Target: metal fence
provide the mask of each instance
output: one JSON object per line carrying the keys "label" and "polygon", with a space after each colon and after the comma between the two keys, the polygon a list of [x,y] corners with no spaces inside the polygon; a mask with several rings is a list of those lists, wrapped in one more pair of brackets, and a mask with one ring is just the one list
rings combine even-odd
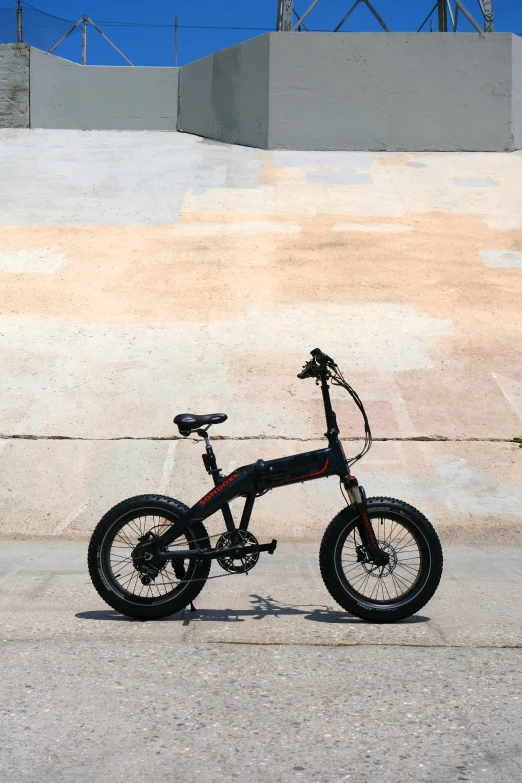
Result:
{"label": "metal fence", "polygon": [[[196,57],[200,57],[255,35],[274,30],[276,27],[257,27],[181,24],[174,18],[171,24],[94,21],[85,16],[78,20],[64,19],[43,11],[25,2],[18,0],[18,7],[0,8],[0,43],[24,43],[48,52],[53,51],[60,45],[59,56],[63,51],[62,42],[74,36],[83,39],[76,44],[71,59],[79,59],[78,54],[81,45],[83,63],[87,63],[87,30],[94,29],[130,64],[124,53],[127,40],[134,51],[138,50],[145,61],[138,64],[159,64],[178,65],[180,44],[188,56],[185,60],[195,59],[188,54],[197,48]],[[205,31],[205,48],[201,48],[202,31]],[[120,48],[116,47],[112,39],[114,34]],[[140,45],[136,47],[136,32],[139,36]],[[70,46],[67,52],[73,52]]]}
{"label": "metal fence", "polygon": [[72,26],[72,22],[41,11],[31,6],[20,3],[18,7],[0,8],[0,43],[10,43],[23,42],[40,49],[47,51],[63,37]]}
{"label": "metal fence", "polygon": [[[0,43],[12,43],[21,42],[48,52],[60,47],[56,53],[73,59],[80,59],[79,54],[81,47],[81,62],[87,64],[87,31],[92,29],[113,47],[113,61],[121,63],[121,58],[131,65],[126,49],[132,50],[144,65],[178,65],[206,55],[239,42],[249,37],[278,28],[286,29],[280,19],[280,10],[274,0],[274,9],[278,10],[277,20],[273,27],[252,27],[186,24],[179,24],[177,19],[168,24],[121,22],[93,22],[87,15],[78,20],[68,20],[43,11],[22,0],[18,0],[17,6],[0,9]],[[314,0],[306,12],[300,16],[293,6],[293,0],[279,0],[280,7],[285,9],[294,25],[287,28],[313,32],[320,30],[307,27],[309,13],[320,0]],[[379,22],[382,29],[389,30],[369,0],[355,0],[340,24],[336,26],[334,31],[339,30],[354,9],[360,4],[368,6]],[[450,0],[446,1],[456,30],[458,6],[463,7],[463,0],[452,0],[459,4],[455,7],[453,19]],[[442,0],[437,1],[419,29],[428,29],[427,25]],[[96,59],[107,59],[106,53],[98,49]],[[71,47],[70,40],[76,38],[81,39]],[[96,38],[89,41],[89,53]],[[117,38],[118,46],[112,41],[113,35]],[[66,49],[62,44],[66,39],[69,43]],[[442,27],[438,29],[451,29],[451,26]]]}

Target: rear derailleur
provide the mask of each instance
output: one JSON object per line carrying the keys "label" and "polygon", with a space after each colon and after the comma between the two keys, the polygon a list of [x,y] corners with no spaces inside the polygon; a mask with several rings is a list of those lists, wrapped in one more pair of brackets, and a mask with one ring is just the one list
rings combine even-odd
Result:
{"label": "rear derailleur", "polygon": [[[166,567],[169,562],[161,558],[155,558],[153,554],[149,552],[145,552],[141,555],[133,556],[133,563],[135,568],[140,574],[139,578],[143,585],[150,585]],[[181,581],[186,576],[186,570],[182,561],[178,560],[173,560],[171,564],[177,580]],[[150,531],[138,539],[140,543],[150,542],[160,537]]]}

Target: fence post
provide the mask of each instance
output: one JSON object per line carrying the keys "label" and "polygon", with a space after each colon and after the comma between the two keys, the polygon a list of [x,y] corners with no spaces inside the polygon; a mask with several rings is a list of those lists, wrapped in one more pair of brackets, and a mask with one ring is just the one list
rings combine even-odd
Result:
{"label": "fence post", "polygon": [[22,9],[21,0],[18,0],[17,5],[17,39],[18,43],[23,43],[23,28]]}
{"label": "fence post", "polygon": [[87,16],[83,16],[82,39],[82,65],[86,65],[87,61]]}

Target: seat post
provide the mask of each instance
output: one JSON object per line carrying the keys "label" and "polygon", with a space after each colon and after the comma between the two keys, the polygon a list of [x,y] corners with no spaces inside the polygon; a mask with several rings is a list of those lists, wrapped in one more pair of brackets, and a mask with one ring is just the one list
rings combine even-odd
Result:
{"label": "seat post", "polygon": [[213,478],[215,486],[218,485],[220,478],[220,470],[217,466],[216,457],[208,435],[207,430],[198,429],[197,434],[205,440],[206,448],[206,454],[202,456],[204,464],[207,471]]}
{"label": "seat post", "polygon": [[[196,431],[199,436],[204,438],[206,446],[206,454],[202,455],[204,464],[207,471],[213,477],[214,485],[217,486],[224,477],[221,474],[220,470],[217,466],[216,458],[206,430],[200,429]],[[225,503],[221,509],[224,520],[228,531],[234,533],[233,543],[237,543],[235,536],[238,535],[229,504]]]}

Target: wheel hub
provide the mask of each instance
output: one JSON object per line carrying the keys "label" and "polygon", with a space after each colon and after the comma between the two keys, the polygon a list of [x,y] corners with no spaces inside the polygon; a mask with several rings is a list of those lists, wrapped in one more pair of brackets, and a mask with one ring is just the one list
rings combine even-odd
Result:
{"label": "wheel hub", "polygon": [[361,560],[364,569],[370,576],[380,578],[388,576],[395,570],[398,560],[397,554],[395,548],[387,542],[378,541],[379,548],[387,557],[387,562],[377,564],[367,557]]}
{"label": "wheel hub", "polygon": [[[139,573],[139,578],[143,585],[150,585],[164,569],[168,562],[161,558],[155,558],[152,553],[146,551],[137,555],[133,554],[133,563],[134,567]],[[151,542],[160,537],[152,529],[143,536],[138,539],[141,544]]]}

